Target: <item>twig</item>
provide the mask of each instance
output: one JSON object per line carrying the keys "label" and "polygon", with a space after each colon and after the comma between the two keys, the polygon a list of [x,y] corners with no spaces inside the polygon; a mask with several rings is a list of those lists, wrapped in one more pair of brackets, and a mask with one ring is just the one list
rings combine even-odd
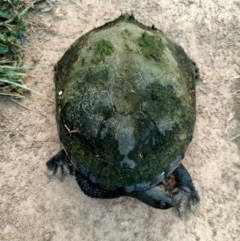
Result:
{"label": "twig", "polygon": [[[72,158],[69,159],[71,163],[74,167],[75,169],[79,170],[79,169],[71,159]],[[63,149],[66,155],[69,156],[69,155],[63,144],[62,145]]]}
{"label": "twig", "polygon": [[232,141],[240,137],[240,133],[238,134],[237,134],[230,139]]}
{"label": "twig", "polygon": [[66,124],[64,124],[65,129],[66,128],[70,135],[73,133],[77,133],[77,130],[70,130]]}
{"label": "twig", "polygon": [[31,109],[20,103],[14,99],[9,97],[6,98],[8,98],[12,101],[19,105],[20,106],[30,111],[33,111]]}

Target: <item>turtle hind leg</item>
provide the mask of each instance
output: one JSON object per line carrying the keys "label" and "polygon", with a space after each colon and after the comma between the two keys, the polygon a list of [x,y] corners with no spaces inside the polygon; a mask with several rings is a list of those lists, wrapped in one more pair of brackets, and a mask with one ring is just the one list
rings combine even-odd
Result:
{"label": "turtle hind leg", "polygon": [[97,198],[110,199],[117,198],[124,195],[124,190],[120,188],[115,190],[109,190],[102,188],[99,184],[95,183],[94,183],[83,175],[79,170],[76,170],[75,172],[76,180],[81,189],[86,195],[91,197],[93,198]]}
{"label": "turtle hind leg", "polygon": [[181,164],[180,164],[178,168],[173,172],[177,185],[172,191],[174,203],[178,210],[179,214],[179,216],[183,216],[186,211],[188,208],[192,211],[194,211],[197,203],[201,200],[195,188],[190,175],[185,167]]}
{"label": "turtle hind leg", "polygon": [[70,157],[66,154],[64,150],[62,150],[59,152],[47,161],[46,164],[48,168],[59,180],[63,180],[63,177],[67,174],[73,174],[74,170],[73,171],[72,165],[70,161]]}

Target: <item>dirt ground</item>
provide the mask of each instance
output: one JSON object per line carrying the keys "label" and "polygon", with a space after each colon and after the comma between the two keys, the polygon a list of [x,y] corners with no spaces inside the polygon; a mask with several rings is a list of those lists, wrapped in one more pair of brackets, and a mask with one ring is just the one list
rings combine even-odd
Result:
{"label": "dirt ground", "polygon": [[[145,0],[120,1],[116,0],[49,0],[48,3],[41,3],[28,16],[30,30],[25,43],[26,60],[35,64],[35,69],[28,73],[26,84],[54,101],[31,94],[19,102],[28,109],[2,98],[0,102],[0,241],[77,241],[114,240],[118,241],[146,240],[150,241],[163,240],[177,241],[182,240],[199,240],[203,241],[240,240],[240,160],[239,155],[240,111],[238,107],[240,95],[239,87],[240,57],[240,2],[232,0]],[[113,200],[103,200],[91,199],[82,193],[73,177],[69,176],[62,182],[47,175],[45,162],[61,148],[56,129],[55,117],[53,67],[74,40],[93,28],[113,19],[126,12],[133,13],[138,20],[148,25],[154,25],[165,32],[174,40],[183,46],[186,51],[197,63],[201,72],[201,79],[197,86],[197,122],[193,140],[184,160],[185,165],[191,174],[201,197],[201,202],[195,215],[189,212],[182,220],[177,215],[176,210],[156,210],[132,198],[121,198]]]}

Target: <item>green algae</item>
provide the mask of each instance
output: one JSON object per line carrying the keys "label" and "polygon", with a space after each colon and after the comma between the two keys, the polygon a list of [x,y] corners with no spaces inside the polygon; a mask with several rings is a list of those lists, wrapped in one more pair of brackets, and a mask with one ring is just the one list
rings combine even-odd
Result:
{"label": "green algae", "polygon": [[145,32],[144,32],[140,38],[138,38],[137,42],[138,44],[141,48],[142,53],[145,57],[145,58],[156,61],[156,62],[160,62],[162,58],[163,44],[161,38],[159,38],[159,36],[150,35]]}
{"label": "green algae", "polygon": [[92,63],[97,64],[98,64],[104,61],[107,56],[112,56],[110,55],[114,52],[114,48],[111,42],[104,40],[100,40],[100,41],[96,43],[96,46],[93,52],[93,54]]}

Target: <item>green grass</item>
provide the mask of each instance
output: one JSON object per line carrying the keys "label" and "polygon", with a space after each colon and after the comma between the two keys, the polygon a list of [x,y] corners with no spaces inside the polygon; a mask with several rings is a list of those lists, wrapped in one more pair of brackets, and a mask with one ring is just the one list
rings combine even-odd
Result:
{"label": "green grass", "polygon": [[36,92],[25,86],[23,82],[23,78],[27,70],[31,69],[31,66],[25,63],[21,63],[24,56],[23,46],[27,29],[27,24],[25,20],[25,16],[29,9],[33,8],[36,3],[44,0],[0,0],[0,95],[5,96],[17,97],[21,97],[24,92],[29,91]]}

